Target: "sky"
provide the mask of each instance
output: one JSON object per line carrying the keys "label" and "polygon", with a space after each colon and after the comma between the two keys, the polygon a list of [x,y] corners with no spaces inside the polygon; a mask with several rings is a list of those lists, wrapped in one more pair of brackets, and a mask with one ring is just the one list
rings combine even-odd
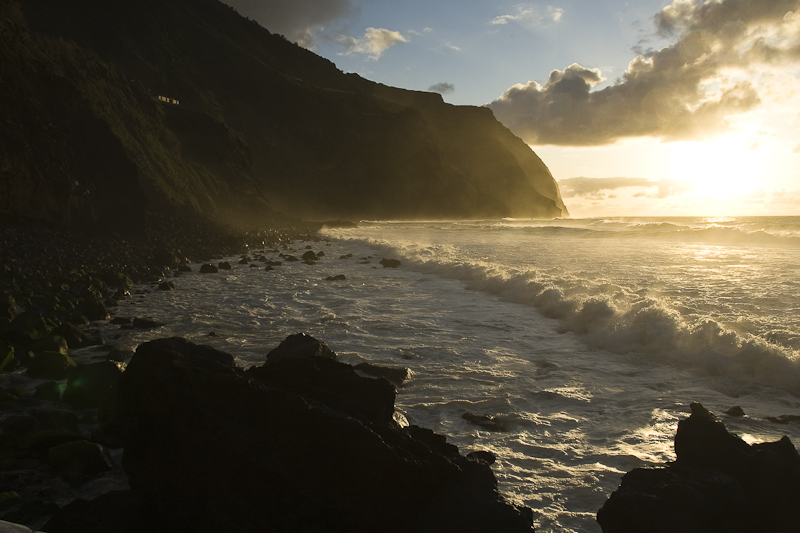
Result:
{"label": "sky", "polygon": [[550,0],[538,2],[482,0],[225,0],[241,14],[334,62],[341,69],[390,86],[441,93],[446,103],[490,107],[500,121],[530,146],[550,168],[572,217],[609,216],[681,216],[800,215],[800,0],[603,0]]}

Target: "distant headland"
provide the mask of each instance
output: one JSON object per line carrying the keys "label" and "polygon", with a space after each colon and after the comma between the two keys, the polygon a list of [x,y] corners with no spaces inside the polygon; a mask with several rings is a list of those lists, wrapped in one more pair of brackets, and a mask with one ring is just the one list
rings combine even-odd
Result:
{"label": "distant headland", "polygon": [[0,2],[0,90],[5,116],[0,125],[0,219],[52,226],[107,229],[126,234],[137,231],[148,212],[182,208],[226,224],[255,227],[280,215],[307,220],[346,219],[432,219],[567,216],[567,211],[550,171],[529,147],[498,122],[488,108],[448,105],[437,94],[392,88],[338,70],[334,64],[243,17],[217,0],[187,0],[124,2],[32,0]]}

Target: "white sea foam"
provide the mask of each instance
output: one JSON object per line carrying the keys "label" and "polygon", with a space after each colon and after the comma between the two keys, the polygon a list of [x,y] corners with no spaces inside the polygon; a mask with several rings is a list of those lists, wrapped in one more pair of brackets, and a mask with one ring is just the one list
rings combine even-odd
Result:
{"label": "white sea foam", "polygon": [[[728,428],[752,441],[775,440],[785,434],[800,443],[800,425],[776,425],[766,417],[800,413],[795,352],[800,346],[800,255],[792,240],[759,244],[755,238],[736,243],[686,242],[670,237],[685,233],[717,238],[716,226],[753,236],[760,231],[788,240],[800,235],[798,219],[620,219],[398,223],[370,222],[353,229],[325,231],[330,243],[311,243],[327,254],[317,265],[285,264],[271,272],[242,266],[212,276],[193,272],[175,279],[176,291],[160,291],[122,302],[116,312],[124,317],[145,314],[167,325],[154,331],[108,330],[104,336],[125,347],[156,337],[179,335],[232,353],[243,366],[262,363],[267,352],[288,335],[302,330],[326,342],[345,361],[409,367],[414,375],[397,393],[398,417],[448,436],[465,453],[477,449],[492,450],[499,458],[493,467],[503,493],[534,508],[537,531],[599,532],[593,516],[629,469],[674,459],[672,441],[678,420],[686,416],[690,402],[699,401],[723,419]],[[468,412],[493,416],[507,431],[491,432],[461,417]],[[736,418],[723,415],[732,405],[740,405],[748,416]],[[401,259],[400,268],[384,268],[378,263],[382,257]],[[345,282],[325,281],[333,274],[345,274]],[[353,253],[353,259],[335,259]]]}
{"label": "white sea foam", "polygon": [[[676,282],[658,272],[643,284],[632,284],[624,278],[636,274],[636,265],[631,265],[631,273],[622,266],[617,272],[570,269],[569,260],[558,269],[549,268],[548,261],[538,267],[520,265],[519,250],[545,239],[558,239],[569,252],[553,247],[549,251],[586,264],[594,259],[600,265],[621,248],[611,237],[631,246],[630,232],[636,232],[637,239],[658,232],[658,240],[667,232],[671,240],[691,235],[686,241],[710,240],[753,244],[782,243],[794,256],[797,237],[778,237],[759,231],[750,233],[734,228],[692,228],[667,222],[634,223],[617,221],[599,223],[625,229],[598,237],[598,232],[581,227],[569,227],[535,224],[530,221],[516,221],[512,227],[495,226],[479,235],[473,224],[467,241],[460,232],[466,224],[452,225],[449,245],[442,234],[433,238],[429,227],[422,238],[406,225],[401,233],[418,237],[412,241],[393,238],[387,228],[368,233],[365,242],[401,257],[408,267],[417,271],[463,281],[468,289],[491,293],[506,301],[532,306],[545,316],[560,320],[560,331],[577,333],[591,347],[623,354],[635,354],[642,359],[673,363],[742,381],[779,387],[800,396],[800,364],[797,360],[797,329],[783,336],[784,344],[776,342],[776,323],[765,323],[759,330],[736,332],[735,325],[749,319],[751,323],[763,323],[763,313],[748,317],[744,308],[732,308],[725,302],[714,310],[713,292],[702,302],[658,296],[677,289],[666,284]],[[698,275],[680,280],[696,284],[707,282],[727,285],[724,290],[737,291],[737,274],[720,272],[713,281]],[[665,256],[674,263],[669,265],[663,256],[647,268],[679,269],[688,267],[685,255],[672,251]],[[606,257],[582,257],[581,246],[585,241],[603,238],[609,246],[606,250],[592,248],[591,253],[605,252]],[[498,246],[494,257],[481,256],[483,248],[492,248],[492,239],[515,239],[513,248]],[[788,308],[800,302],[792,293],[777,295]],[[704,314],[693,313],[691,307],[701,305],[707,308]],[[715,269],[730,266],[724,259],[716,259]],[[770,270],[769,259],[761,257],[762,270]],[[659,246],[657,240],[647,242],[651,246]],[[449,233],[445,229],[435,229],[436,233]],[[744,295],[742,302],[752,299]]]}

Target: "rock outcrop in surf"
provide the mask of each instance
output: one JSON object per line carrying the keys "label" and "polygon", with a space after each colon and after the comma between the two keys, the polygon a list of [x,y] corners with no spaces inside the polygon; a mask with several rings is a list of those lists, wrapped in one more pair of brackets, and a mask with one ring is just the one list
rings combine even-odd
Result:
{"label": "rock outcrop in surf", "polygon": [[174,531],[404,531],[531,531],[532,510],[507,503],[499,493],[490,465],[495,456],[485,451],[462,456],[444,437],[414,425],[402,427],[393,419],[395,388],[387,379],[360,377],[350,365],[340,363],[324,343],[303,335],[289,337],[264,365],[245,370],[236,366],[231,355],[175,337],[141,344],[120,379],[116,407],[106,420],[106,429],[120,436],[125,443],[123,463],[132,491],[105,494],[92,502],[76,501],[59,511],[43,528],[50,533],[109,531],[143,532]]}
{"label": "rock outcrop in surf", "polygon": [[620,486],[597,513],[597,520],[606,533],[695,531],[730,533],[796,531],[800,522],[800,456],[789,438],[785,436],[780,440],[749,445],[737,436],[728,432],[723,424],[699,403],[692,403],[690,417],[679,422],[675,442],[676,461],[661,467],[635,469],[625,475]]}

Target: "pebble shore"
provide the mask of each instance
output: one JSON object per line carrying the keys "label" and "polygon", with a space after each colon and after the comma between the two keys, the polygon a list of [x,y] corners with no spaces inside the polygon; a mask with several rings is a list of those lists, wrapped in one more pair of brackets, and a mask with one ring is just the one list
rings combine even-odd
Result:
{"label": "pebble shore", "polygon": [[10,226],[0,227],[0,474],[0,520],[38,529],[62,504],[76,497],[93,497],[108,491],[127,488],[127,481],[120,465],[121,443],[103,432],[101,425],[103,395],[79,399],[69,393],[76,366],[98,368],[98,363],[108,364],[101,372],[122,368],[131,354],[116,350],[112,339],[103,339],[92,327],[93,320],[109,320],[118,299],[130,297],[128,289],[134,282],[163,283],[180,264],[240,254],[256,247],[276,246],[297,240],[312,240],[318,226],[292,222],[259,231],[241,231],[203,220],[153,215],[141,235],[124,237],[114,234],[91,234],[51,228]]}

